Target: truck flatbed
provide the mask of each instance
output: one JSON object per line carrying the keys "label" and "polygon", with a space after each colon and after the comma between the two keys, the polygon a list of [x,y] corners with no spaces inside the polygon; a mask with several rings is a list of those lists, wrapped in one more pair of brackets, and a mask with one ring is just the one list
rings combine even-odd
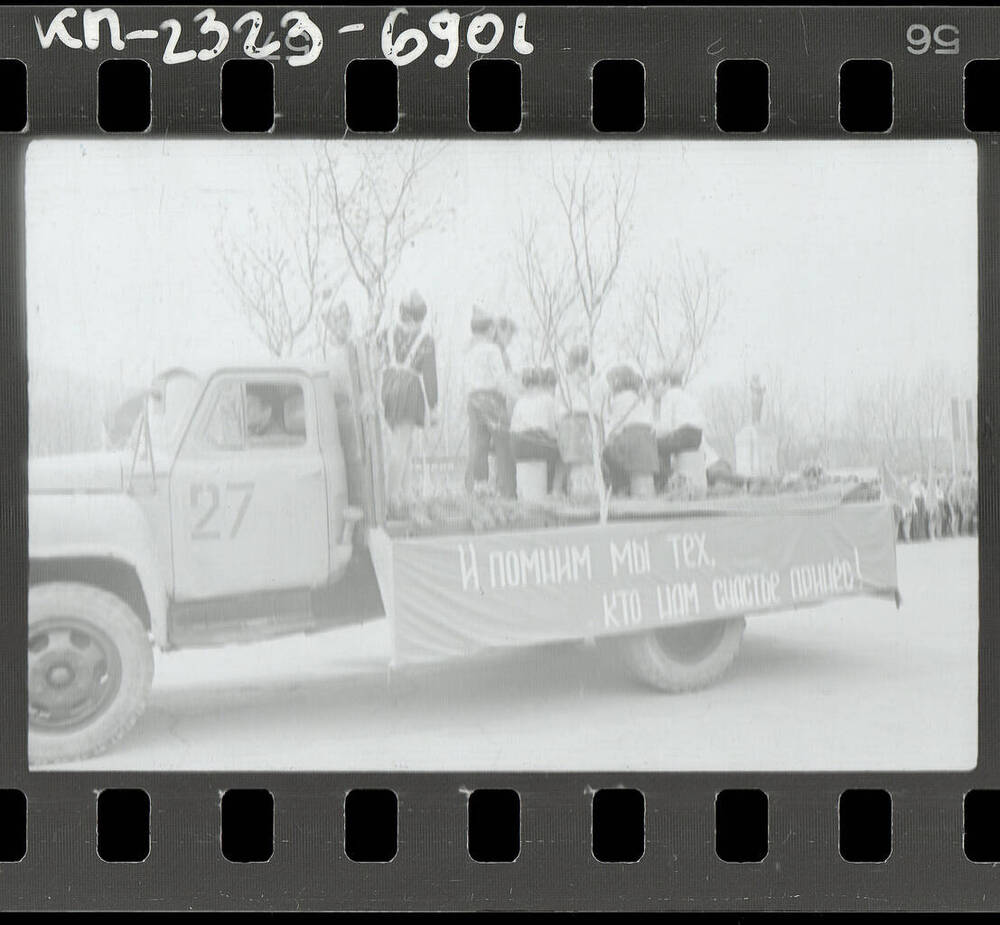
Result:
{"label": "truck flatbed", "polygon": [[[548,498],[536,502],[477,498],[449,497],[414,503],[411,516],[390,518],[383,527],[390,537],[442,536],[452,534],[488,532],[502,530],[530,530],[600,522],[599,503],[595,497],[574,499]],[[758,515],[827,510],[840,504],[879,500],[878,488],[853,482],[837,482],[809,489],[764,493],[737,492],[711,495],[702,499],[674,498],[663,495],[652,498],[615,497],[610,500],[609,522],[746,515]]]}
{"label": "truck flatbed", "polygon": [[[609,510],[609,520],[651,519],[708,516],[720,516],[729,514],[774,513],[797,511],[823,510],[850,501],[854,485],[835,484],[814,489],[766,494],[737,493],[721,495],[713,495],[700,499],[669,498],[664,496],[653,498],[613,498]],[[597,503],[582,504],[548,499],[538,506],[566,522],[595,521],[600,517]]]}

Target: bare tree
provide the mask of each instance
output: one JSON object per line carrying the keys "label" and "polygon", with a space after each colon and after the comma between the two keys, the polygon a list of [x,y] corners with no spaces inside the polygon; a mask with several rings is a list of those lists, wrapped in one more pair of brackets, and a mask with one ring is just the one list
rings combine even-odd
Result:
{"label": "bare tree", "polygon": [[740,383],[727,382],[715,385],[706,391],[704,398],[704,407],[709,423],[709,440],[721,457],[728,460],[735,460],[736,435],[747,422],[747,399],[745,386]]}
{"label": "bare tree", "polygon": [[554,159],[551,166],[551,179],[565,222],[566,241],[569,247],[571,279],[575,286],[575,304],[582,313],[585,334],[591,344],[602,319],[609,295],[618,272],[631,226],[630,218],[638,176],[634,170],[627,175],[616,163],[607,174],[594,178],[594,157],[585,166],[578,160],[572,168],[557,176]]}
{"label": "bare tree", "polygon": [[[582,334],[592,357],[596,356],[597,337],[606,306],[619,270],[631,227],[630,217],[636,189],[637,173],[634,169],[626,173],[617,162],[607,171],[594,176],[595,159],[593,155],[585,163],[578,159],[573,165],[557,175],[554,158],[551,163],[551,182],[563,216],[571,283],[574,289],[573,305],[581,322]],[[591,422],[593,468],[600,496],[600,520],[606,522],[610,503],[610,490],[603,490],[602,459],[604,447],[603,430],[597,409],[591,400],[589,410]]]}
{"label": "bare tree", "polygon": [[349,271],[365,293],[365,314],[361,321],[361,332],[366,341],[373,339],[384,327],[388,319],[388,294],[405,250],[418,236],[434,227],[443,217],[439,198],[419,205],[415,196],[418,180],[442,150],[441,146],[421,143],[384,145],[361,143],[352,148],[352,155],[360,153],[360,163],[348,168],[341,157],[343,147],[329,142],[322,147],[321,188],[334,233],[339,240]]}
{"label": "bare tree", "polygon": [[878,459],[897,471],[908,461],[907,438],[911,430],[910,401],[904,379],[895,373],[888,373],[866,387],[860,387],[849,406],[844,432],[849,435],[851,444],[864,456]]}
{"label": "bare tree", "polygon": [[529,358],[533,364],[540,365],[547,362],[555,370],[560,389],[565,400],[569,399],[564,373],[566,353],[571,331],[571,319],[570,310],[576,297],[576,289],[572,281],[568,257],[564,254],[561,259],[540,242],[537,220],[527,220],[523,216],[514,261],[527,304],[527,341]]}
{"label": "bare tree", "polygon": [[779,471],[789,471],[798,467],[803,461],[803,447],[804,443],[800,419],[801,413],[795,390],[786,381],[780,367],[772,366],[763,377],[767,387],[762,421],[767,430],[773,435],[776,441],[777,459]]}
{"label": "bare tree", "polygon": [[683,362],[686,370],[685,382],[693,376],[704,358],[704,350],[718,322],[728,296],[706,254],[701,253],[695,258],[683,256],[678,245],[676,252],[676,267],[672,282],[673,291],[679,311],[682,330],[679,360]]}
{"label": "bare tree", "polygon": [[[363,395],[363,426],[375,469],[385,474],[383,445],[384,411],[379,397],[380,372],[389,356],[379,356],[380,351],[392,352],[388,295],[406,248],[444,218],[439,199],[419,201],[416,195],[419,179],[443,148],[420,143],[388,145],[383,143],[359,143],[351,148],[352,155],[359,155],[359,163],[345,164],[343,147],[329,142],[321,147],[321,189],[326,213],[331,217],[333,233],[338,240],[350,274],[365,293],[365,305],[359,324],[361,337],[358,357]],[[384,509],[384,485],[380,485],[375,508]]]}
{"label": "bare tree", "polygon": [[876,383],[874,394],[876,418],[883,441],[887,456],[897,462],[906,458],[905,447],[910,426],[909,415],[909,400],[906,383],[903,377],[894,372],[886,375]]}
{"label": "bare tree", "polygon": [[943,367],[938,364],[927,364],[918,374],[912,386],[912,428],[922,471],[937,470],[939,464],[938,450],[946,434],[949,419],[950,397],[953,393],[952,382]]}
{"label": "bare tree", "polygon": [[345,277],[334,273],[328,249],[329,223],[319,193],[319,165],[303,163],[298,171],[280,176],[278,208],[265,217],[253,206],[249,209],[245,225],[240,233],[226,226],[232,216],[226,216],[217,232],[220,255],[242,313],[254,334],[275,357],[286,357],[302,351],[303,343],[316,334],[315,320],[321,304],[335,297]]}
{"label": "bare tree", "polygon": [[871,396],[864,391],[858,391],[847,398],[847,404],[840,428],[841,437],[848,448],[848,452],[853,461],[868,460],[877,460],[891,466],[896,461],[888,458],[878,432],[878,418]]}
{"label": "bare tree", "polygon": [[644,376],[649,376],[655,367],[672,364],[677,348],[675,331],[666,319],[669,313],[663,276],[661,272],[648,270],[633,285],[630,297],[621,308],[620,315],[623,320],[622,345],[631,359],[635,362]]}
{"label": "bare tree", "polygon": [[626,341],[634,358],[645,373],[651,365],[683,366],[685,383],[695,375],[704,359],[705,349],[717,325],[727,300],[727,292],[707,255],[701,251],[694,257],[684,255],[676,244],[674,268],[666,274],[658,268],[649,268],[633,290],[631,311],[626,311]]}

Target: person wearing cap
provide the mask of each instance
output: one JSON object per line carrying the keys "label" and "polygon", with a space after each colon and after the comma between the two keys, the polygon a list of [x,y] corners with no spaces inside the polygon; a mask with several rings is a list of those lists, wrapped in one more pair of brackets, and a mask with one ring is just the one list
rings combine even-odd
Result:
{"label": "person wearing cap", "polygon": [[342,300],[323,314],[323,334],[322,349],[324,357],[329,361],[330,373],[337,393],[350,397],[352,390],[352,375],[357,367],[356,348],[352,341],[352,321],[349,307],[346,301]]}
{"label": "person wearing cap", "polygon": [[603,457],[606,479],[614,494],[628,493],[633,475],[653,476],[659,470],[659,463],[650,404],[645,394],[645,385],[639,373],[629,364],[614,366],[607,374],[609,397],[605,405],[605,446]]}
{"label": "person wearing cap", "polygon": [[385,422],[390,432],[387,465],[387,488],[390,501],[399,502],[408,479],[412,441],[415,428],[424,428],[437,406],[438,391],[435,341],[424,325],[427,314],[427,304],[415,289],[400,303],[398,320],[387,333],[383,346],[388,360],[382,379],[381,395]]}
{"label": "person wearing cap", "polygon": [[497,336],[496,320],[476,306],[473,310],[470,324],[472,339],[465,356],[463,371],[469,423],[469,456],[465,474],[465,488],[471,494],[477,484],[488,480],[490,451],[495,455],[497,491],[506,498],[516,497],[515,466],[510,443],[510,405],[517,391],[511,380]]}
{"label": "person wearing cap", "polygon": [[665,485],[675,471],[682,473],[691,483],[693,488],[702,490],[707,489],[705,457],[702,442],[705,420],[703,412],[697,402],[684,388],[685,369],[680,365],[674,364],[659,374],[655,379],[667,387],[660,398],[660,410],[654,426],[659,457],[661,482]]}

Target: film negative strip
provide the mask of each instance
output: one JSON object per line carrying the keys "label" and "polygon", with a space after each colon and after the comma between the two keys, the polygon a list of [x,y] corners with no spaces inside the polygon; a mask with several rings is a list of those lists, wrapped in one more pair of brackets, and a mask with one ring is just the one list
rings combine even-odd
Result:
{"label": "film negative strip", "polygon": [[386,8],[18,7],[0,10],[3,562],[0,907],[7,909],[945,910],[998,907],[999,816],[994,437],[998,275],[999,12],[984,8]]}

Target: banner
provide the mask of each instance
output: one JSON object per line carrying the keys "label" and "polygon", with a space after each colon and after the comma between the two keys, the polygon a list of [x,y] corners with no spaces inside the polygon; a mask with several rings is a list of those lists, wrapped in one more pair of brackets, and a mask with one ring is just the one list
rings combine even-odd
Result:
{"label": "banner", "polygon": [[806,512],[620,522],[503,533],[396,539],[374,530],[369,544],[391,625],[394,664],[447,658],[497,646],[516,646],[653,629],[744,614],[795,608],[838,597],[862,594],[893,595],[897,589],[894,521],[888,505],[859,503]]}

